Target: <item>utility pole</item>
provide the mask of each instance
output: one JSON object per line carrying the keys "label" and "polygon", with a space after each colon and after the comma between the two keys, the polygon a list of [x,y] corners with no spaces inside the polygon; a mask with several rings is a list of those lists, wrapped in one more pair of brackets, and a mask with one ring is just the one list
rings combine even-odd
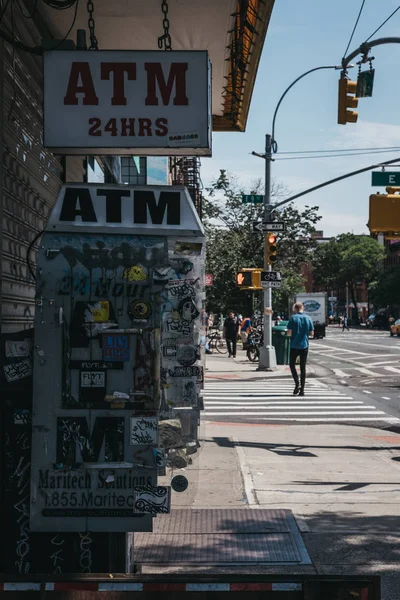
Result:
{"label": "utility pole", "polygon": [[[264,329],[263,346],[260,350],[260,357],[258,370],[272,370],[276,368],[276,358],[275,349],[272,344],[272,315],[270,310],[266,314],[265,308],[272,309],[272,289],[268,287],[264,289]],[[272,150],[272,139],[270,133],[265,136],[265,179],[264,202],[264,221],[270,221],[271,201],[271,172]],[[264,269],[271,272],[271,265],[267,264],[267,240],[268,236],[266,232],[264,235]]]}

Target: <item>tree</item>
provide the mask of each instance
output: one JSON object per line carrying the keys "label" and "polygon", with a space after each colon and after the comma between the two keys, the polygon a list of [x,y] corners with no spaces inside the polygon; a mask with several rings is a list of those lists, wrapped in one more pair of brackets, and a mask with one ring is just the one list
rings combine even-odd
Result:
{"label": "tree", "polygon": [[[241,195],[244,191],[234,177],[221,170],[220,175],[207,189],[208,197],[203,199],[203,212],[207,238],[207,253],[206,272],[214,275],[214,284],[207,289],[207,307],[212,312],[226,312],[232,309],[249,314],[253,312],[255,303],[261,301],[261,291],[256,292],[240,290],[236,284],[235,275],[242,268],[264,268],[264,240],[262,234],[253,232],[253,222],[263,220],[263,205],[242,204]],[[300,271],[301,264],[309,261],[311,252],[315,245],[310,236],[315,230],[315,225],[320,219],[317,207],[306,207],[300,211],[291,205],[276,213],[276,220],[284,220],[286,224],[286,232],[278,235],[278,256],[277,267],[283,276],[282,289],[273,291],[274,308],[286,311],[289,299],[296,293],[303,290],[303,281]],[[272,189],[272,200],[277,202],[287,192],[282,186],[275,184]],[[251,194],[261,193],[262,188],[261,181],[256,181],[252,186]]]}
{"label": "tree", "polygon": [[316,283],[324,287],[326,291],[336,288],[347,286],[354,306],[358,315],[356,295],[356,286],[363,281],[368,285],[377,278],[381,264],[385,256],[385,250],[376,240],[366,235],[357,235],[350,233],[338,235],[327,243],[318,247],[314,254],[313,265],[313,276]]}
{"label": "tree", "polygon": [[369,296],[372,302],[378,307],[384,307],[389,306],[397,309],[396,312],[398,312],[398,308],[400,304],[400,265],[394,265],[383,272],[380,272],[375,281],[374,281],[369,285],[368,290]]}

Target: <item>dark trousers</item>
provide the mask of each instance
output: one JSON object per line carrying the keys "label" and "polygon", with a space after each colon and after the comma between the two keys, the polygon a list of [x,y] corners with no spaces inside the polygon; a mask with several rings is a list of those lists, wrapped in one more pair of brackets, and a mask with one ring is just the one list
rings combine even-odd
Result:
{"label": "dark trousers", "polygon": [[300,359],[300,384],[301,389],[304,389],[306,377],[306,365],[308,353],[308,348],[304,349],[290,349],[290,367],[293,379],[297,387],[299,384],[299,379],[298,374],[296,368],[296,360],[299,355]]}
{"label": "dark trousers", "polygon": [[342,333],[345,329],[349,330],[349,329],[348,325],[343,324],[342,331]]}
{"label": "dark trousers", "polygon": [[233,355],[235,358],[236,354],[236,350],[237,342],[236,337],[235,339],[229,338],[227,337],[226,339],[228,350],[229,355]]}

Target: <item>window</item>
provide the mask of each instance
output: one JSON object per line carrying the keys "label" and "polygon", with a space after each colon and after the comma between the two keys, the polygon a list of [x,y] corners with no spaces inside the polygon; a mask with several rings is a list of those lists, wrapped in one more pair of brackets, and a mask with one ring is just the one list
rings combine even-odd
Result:
{"label": "window", "polygon": [[121,175],[122,183],[132,185],[146,185],[147,181],[147,162],[146,157],[121,157]]}
{"label": "window", "polygon": [[87,156],[87,183],[104,183],[104,174],[102,169],[96,159],[92,156]]}

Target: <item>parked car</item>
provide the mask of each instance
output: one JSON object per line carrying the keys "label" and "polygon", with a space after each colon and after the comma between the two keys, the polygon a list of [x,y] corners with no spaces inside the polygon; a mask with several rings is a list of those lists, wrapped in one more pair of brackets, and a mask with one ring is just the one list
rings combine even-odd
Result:
{"label": "parked car", "polygon": [[388,329],[388,317],[386,313],[384,312],[378,312],[378,313],[374,315],[370,315],[367,319],[366,323],[366,327],[369,328]]}
{"label": "parked car", "polygon": [[397,319],[390,327],[390,336],[392,337],[395,335],[400,336],[400,319]]}

